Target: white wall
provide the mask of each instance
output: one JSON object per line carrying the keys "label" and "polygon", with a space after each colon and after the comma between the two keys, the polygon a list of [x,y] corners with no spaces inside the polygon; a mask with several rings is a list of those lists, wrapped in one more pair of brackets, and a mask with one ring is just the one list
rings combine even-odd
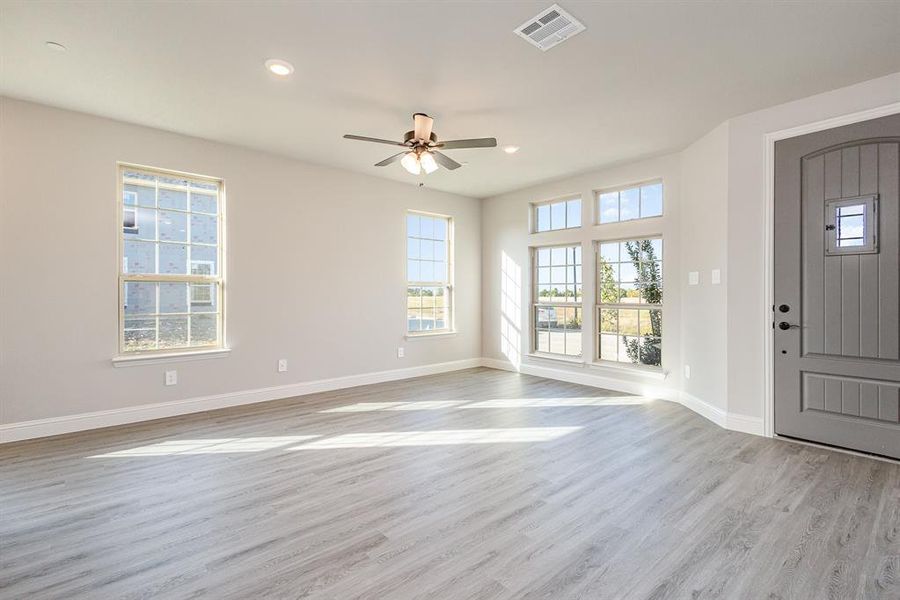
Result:
{"label": "white wall", "polygon": [[765,406],[765,340],[772,330],[766,295],[765,248],[766,231],[765,214],[766,191],[765,134],[900,102],[900,72],[891,75],[740,116],[729,121],[727,238],[728,252],[727,304],[728,308],[727,347],[728,405],[731,412],[763,418]]}
{"label": "white wall", "polygon": [[[320,167],[226,145],[4,98],[0,107],[0,424],[184,399],[334,377],[466,359],[478,359],[481,351],[480,201],[333,169]],[[221,177],[227,186],[227,341],[233,352],[225,358],[161,365],[115,368],[110,364],[117,347],[117,283],[116,160]],[[456,336],[405,342],[405,210],[416,209],[451,215],[456,221]],[[179,383],[174,387],[163,386],[163,370],[178,369]],[[289,373],[276,373],[277,358],[289,359]],[[405,345],[406,359],[396,358],[399,345]]]}
{"label": "white wall", "polygon": [[[677,398],[720,423],[736,429],[762,433],[765,410],[765,341],[772,328],[766,289],[766,161],[765,134],[900,102],[900,73],[888,76],[733,118],[676,154],[581,175],[486,199],[483,205],[483,354],[498,366],[512,365],[507,339],[518,336],[520,353],[529,349],[529,246],[575,241],[583,244],[585,252],[597,238],[630,236],[641,222],[541,234],[528,234],[528,203],[578,193],[587,201],[584,218],[588,224],[593,215],[590,200],[595,189],[661,176],[666,180],[666,218],[660,228],[666,239],[666,295],[664,361],[670,375],[659,385],[678,392]],[[637,378],[628,374],[561,364],[541,374],[632,390]],[[501,265],[504,254],[521,273],[513,328],[507,316],[509,301],[502,301],[504,282]],[[586,357],[593,356],[593,315],[591,310],[584,317]],[[521,360],[523,371],[548,362],[526,357]],[[688,286],[687,272],[700,272],[700,285]],[[711,269],[720,269],[722,284],[711,284]],[[682,379],[683,364],[691,365],[691,379]],[[585,287],[586,298],[593,299],[593,288]],[[585,270],[585,283],[594,281]]]}
{"label": "white wall", "polygon": [[[576,373],[579,381],[592,381],[601,386],[611,378],[625,384],[628,389],[639,390],[638,386],[677,390],[680,384],[681,345],[680,336],[681,301],[677,283],[665,285],[663,322],[663,367],[668,373],[667,378],[648,377],[639,371],[616,368],[577,365],[549,359],[530,357],[530,304],[531,284],[530,247],[567,243],[582,244],[584,293],[586,304],[583,319],[583,355],[589,364],[595,355],[594,316],[594,241],[663,234],[664,240],[664,280],[677,282],[681,276],[680,261],[681,230],[679,225],[681,200],[680,182],[681,166],[679,154],[673,154],[571,177],[490,198],[483,201],[482,215],[483,265],[483,355],[497,366],[518,367],[520,363],[534,373],[549,374],[545,371],[535,371],[533,367],[548,368],[567,373],[570,378]],[[658,218],[592,226],[595,219],[594,194],[596,190],[642,182],[661,177],[664,183],[664,215]],[[529,228],[530,204],[534,202],[579,195],[583,200],[582,228],[531,234]]]}
{"label": "white wall", "polygon": [[[728,409],[727,398],[726,297],[728,173],[728,137],[729,127],[727,123],[721,125],[681,152],[682,166],[681,221],[683,271],[678,289],[682,295],[682,362],[691,367],[691,376],[683,381],[683,391],[693,397],[724,411]],[[688,272],[697,272],[700,279],[698,285],[688,285]],[[712,284],[713,269],[720,270],[721,284]]]}

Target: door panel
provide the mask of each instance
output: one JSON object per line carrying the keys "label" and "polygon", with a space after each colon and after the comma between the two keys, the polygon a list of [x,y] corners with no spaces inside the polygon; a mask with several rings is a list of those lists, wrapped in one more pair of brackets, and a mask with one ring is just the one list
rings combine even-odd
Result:
{"label": "door panel", "polygon": [[776,433],[900,458],[900,215],[900,114],[776,142],[775,199],[775,307],[785,305],[788,312],[774,311],[774,320],[791,328],[775,328],[775,429]]}

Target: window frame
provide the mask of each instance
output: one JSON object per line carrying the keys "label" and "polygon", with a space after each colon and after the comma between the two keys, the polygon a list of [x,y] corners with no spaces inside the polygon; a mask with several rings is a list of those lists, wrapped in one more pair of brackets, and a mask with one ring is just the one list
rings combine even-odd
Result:
{"label": "window frame", "polygon": [[[530,202],[531,234],[543,234],[558,231],[566,231],[583,228],[584,222],[583,214],[584,208],[584,202],[581,194],[574,194],[557,197],[553,199]],[[556,204],[564,204],[565,208],[566,222],[566,226],[561,228],[553,228],[542,230],[538,230],[538,211],[541,206],[550,206],[552,215],[552,205]],[[568,226],[569,215],[568,205],[571,201],[579,201],[581,204],[579,216],[579,225]]]}
{"label": "window frame", "polygon": [[[455,223],[452,216],[443,214],[413,209],[407,209],[404,214],[404,262],[406,273],[404,292],[404,311],[406,323],[405,328],[405,335],[406,339],[434,336],[443,336],[456,334],[455,269]],[[409,278],[409,260],[422,260],[420,259],[410,259],[408,255],[408,245],[410,237],[408,217],[413,215],[446,220],[447,224],[446,251],[446,276],[444,281],[414,281]],[[446,313],[446,326],[439,329],[413,331],[409,329],[409,288],[435,288],[442,286],[447,300]]]}
{"label": "window frame", "polygon": [[[213,352],[228,350],[226,343],[226,276],[225,246],[226,194],[224,180],[214,177],[122,162],[117,162],[117,189],[116,200],[118,329],[117,354],[113,362],[132,362],[147,359],[209,354]],[[125,211],[132,207],[125,204],[126,182],[125,173],[131,171],[155,176],[182,178],[217,186],[217,204],[216,208],[217,226],[216,261],[218,265],[217,275],[208,276],[191,274],[139,274],[127,273],[127,258],[125,254],[126,229],[132,229],[123,227]],[[207,283],[216,287],[216,300],[217,338],[214,343],[147,350],[126,350],[125,345],[125,286],[126,282],[165,283]],[[186,214],[187,227],[186,244],[190,246],[190,199],[186,210],[166,209],[164,210]],[[192,288],[188,287],[187,304],[191,306]],[[135,223],[137,227],[138,204],[134,204]],[[188,270],[193,262],[214,262],[210,261],[193,261],[188,258]],[[155,186],[157,196],[161,186],[157,179]],[[156,238],[160,234],[157,225]],[[188,339],[190,339],[190,327],[188,327]],[[177,185],[170,188],[179,189]],[[157,303],[157,320],[159,307]]]}
{"label": "window frame", "polygon": [[[826,200],[824,204],[825,246],[825,256],[833,256],[875,254],[879,253],[879,242],[878,238],[879,228],[879,194],[868,194],[861,196]],[[849,245],[841,246],[839,235],[840,229],[838,209],[853,206],[862,206],[864,233],[862,238],[863,244],[853,246]]]}
{"label": "window frame", "polygon": [[[535,357],[579,363],[583,363],[585,359],[584,346],[584,311],[585,307],[584,288],[584,251],[583,244],[579,241],[565,243],[547,244],[530,247],[531,275],[530,310],[530,321],[529,328],[531,335],[529,355]],[[576,291],[575,300],[571,302],[538,302],[539,294],[538,257],[539,251],[546,249],[551,251],[555,248],[578,248],[581,252],[581,284],[575,283]],[[536,322],[539,308],[552,308],[556,309],[565,308],[580,309],[582,320],[579,336],[581,339],[581,354],[575,355],[539,350]],[[577,289],[580,284],[582,289],[580,300],[578,300]]]}
{"label": "window frame", "polygon": [[[621,361],[601,358],[602,310],[658,310],[665,324],[666,283],[665,268],[665,244],[664,235],[660,233],[651,234],[635,234],[623,237],[597,239],[593,241],[592,247],[594,254],[594,332],[595,346],[593,360],[593,364],[607,367],[637,370],[655,373],[665,372],[665,354],[662,350],[665,337],[665,328],[660,334],[660,365],[654,365]],[[663,250],[662,255],[659,259],[663,274],[661,278],[662,286],[662,302],[653,304],[649,303],[628,304],[620,302],[612,303],[601,303],[601,293],[602,289],[600,272],[601,244],[632,242],[643,240],[660,240]],[[617,338],[621,336],[620,330],[617,325]],[[621,257],[618,264],[622,264]]]}
{"label": "window frame", "polygon": [[[664,217],[666,213],[666,186],[663,178],[655,178],[639,182],[594,190],[594,210],[595,214],[594,225],[599,226],[613,225],[619,223],[625,223],[650,219],[655,219]],[[619,214],[619,218],[614,221],[602,221],[601,195],[612,193],[619,193],[632,189],[639,189],[638,206],[639,216],[634,218],[626,219],[621,219],[621,196],[619,196],[619,202],[618,206]],[[655,185],[658,184],[661,186],[661,194],[660,198],[661,208],[660,214],[648,216],[641,216],[640,189],[647,186]]]}

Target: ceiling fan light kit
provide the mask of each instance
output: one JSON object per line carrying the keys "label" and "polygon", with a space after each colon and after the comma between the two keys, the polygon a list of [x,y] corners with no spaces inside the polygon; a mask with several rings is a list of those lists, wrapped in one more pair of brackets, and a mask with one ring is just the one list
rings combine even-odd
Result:
{"label": "ceiling fan light kit", "polygon": [[450,171],[463,166],[439,150],[470,148],[482,148],[497,147],[496,138],[486,138],[440,141],[433,130],[433,118],[423,113],[414,113],[414,129],[405,133],[403,142],[349,134],[345,134],[343,138],[405,147],[406,149],[375,164],[378,168],[398,162],[411,174],[418,175],[423,171],[428,175],[442,166]]}

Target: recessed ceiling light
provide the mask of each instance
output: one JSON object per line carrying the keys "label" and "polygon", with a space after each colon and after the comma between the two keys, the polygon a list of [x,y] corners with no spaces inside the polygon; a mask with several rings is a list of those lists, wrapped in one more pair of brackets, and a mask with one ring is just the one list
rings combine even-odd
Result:
{"label": "recessed ceiling light", "polygon": [[46,47],[52,50],[59,52],[65,52],[68,48],[62,44],[56,42],[50,41],[45,42]]}
{"label": "recessed ceiling light", "polygon": [[294,72],[294,67],[286,61],[278,59],[270,59],[265,62],[266,68],[272,73],[280,77],[286,77],[290,75]]}
{"label": "recessed ceiling light", "polygon": [[502,149],[508,154],[513,154],[517,152],[520,148],[517,146],[507,146]]}

